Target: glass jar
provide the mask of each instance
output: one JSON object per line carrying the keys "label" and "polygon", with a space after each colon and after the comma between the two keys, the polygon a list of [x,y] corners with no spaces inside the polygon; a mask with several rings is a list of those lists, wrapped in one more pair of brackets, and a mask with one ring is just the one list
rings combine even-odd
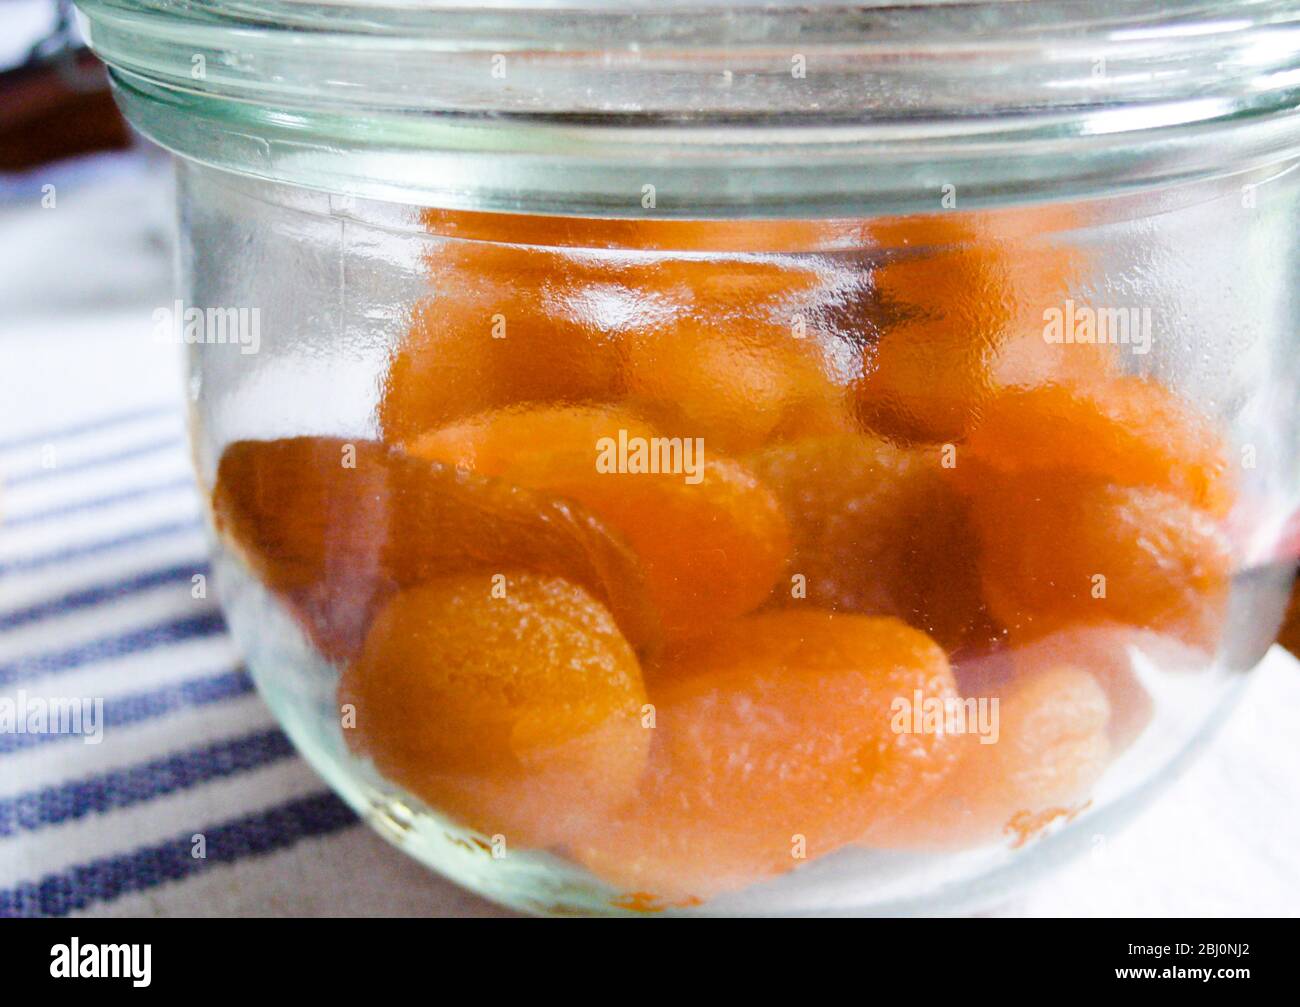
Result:
{"label": "glass jar", "polygon": [[163,336],[187,343],[193,453],[209,501],[219,586],[231,627],[267,700],[305,756],[378,831],[422,862],[493,899],[535,912],[806,913],[949,911],[997,896],[1110,828],[1172,774],[1221,718],[1278,629],[1291,571],[1272,562],[1300,492],[1299,311],[1300,15],[1287,3],[1013,3],[706,7],[665,2],[559,10],[526,0],[470,11],[440,4],[80,0],[84,26],[133,124],[180,156],[180,300],[160,314]]}

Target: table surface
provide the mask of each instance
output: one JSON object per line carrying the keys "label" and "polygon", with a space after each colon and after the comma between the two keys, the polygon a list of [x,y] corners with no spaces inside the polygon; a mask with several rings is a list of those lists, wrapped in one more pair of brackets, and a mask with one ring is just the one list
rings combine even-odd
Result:
{"label": "table surface", "polygon": [[[422,869],[356,822],[289,748],[251,686],[211,600],[193,598],[192,575],[204,571],[204,545],[183,442],[178,351],[151,340],[151,311],[168,302],[168,175],[156,159],[133,156],[52,170],[59,196],[55,209],[40,208],[40,178],[0,187],[0,514],[0,697],[28,693],[103,698],[107,726],[100,746],[69,739],[44,745],[0,737],[0,910],[101,915],[500,915],[502,911]],[[1244,699],[1194,764],[1118,834],[993,912],[994,916],[1295,915],[1300,902],[1300,735],[1290,723],[1300,707],[1300,667],[1276,647],[1254,673]],[[192,834],[203,833],[216,850],[198,864],[187,853]]]}

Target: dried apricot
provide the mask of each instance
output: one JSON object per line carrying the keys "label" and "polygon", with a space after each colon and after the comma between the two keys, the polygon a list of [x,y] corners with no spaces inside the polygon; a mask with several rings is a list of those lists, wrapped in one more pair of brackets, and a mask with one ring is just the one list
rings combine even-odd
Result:
{"label": "dried apricot", "polygon": [[451,572],[521,568],[563,576],[588,588],[615,613],[627,636],[638,642],[657,639],[659,633],[637,557],[597,518],[575,503],[417,458],[380,444],[323,437],[302,437],[268,441],[243,441],[230,444],[221,456],[213,496],[215,526],[265,584],[304,605],[319,640],[330,640],[331,657],[347,651],[366,621],[358,616],[379,594]]}
{"label": "dried apricot", "polygon": [[784,872],[853,841],[922,797],[950,769],[953,747],[944,735],[895,731],[894,701],[956,696],[953,679],[944,652],[924,634],[894,619],[807,611],[759,613],[727,625],[705,641],[679,649],[645,674],[656,716],[651,763],[639,797],[572,850],[576,858],[613,886],[674,903],[736,889]]}
{"label": "dried apricot", "polygon": [[1105,692],[1090,673],[1071,666],[1058,666],[1010,683],[1002,696],[967,697],[966,702],[997,699],[997,707],[988,706],[987,727],[994,723],[992,712],[996,709],[996,733],[971,731],[956,736],[961,753],[956,767],[930,796],[903,816],[869,835],[869,845],[896,848],[946,849],[967,847],[1011,836],[1019,846],[1045,824],[1076,814],[1105,768],[1111,751],[1106,731],[1111,711]]}
{"label": "dried apricot", "polygon": [[1126,486],[1147,486],[1168,492],[1221,518],[1231,509],[1234,493],[1228,475],[1227,448],[1217,428],[1187,403],[1151,379],[1133,376],[1118,376],[1110,379],[1009,390],[986,402],[981,423],[968,440],[965,454],[1008,476],[1043,469],[1074,471]]}
{"label": "dried apricot", "polygon": [[[1031,233],[1004,215],[967,215],[951,218],[907,218],[875,228],[875,235],[893,252],[874,272],[872,296],[891,316],[878,340],[863,349],[862,373],[854,386],[855,410],[862,424],[899,441],[948,442],[961,440],[976,423],[983,403],[1007,377],[1020,382],[1033,376],[1017,339],[1043,331],[1043,311],[1063,301],[1078,270],[1078,255],[1067,246]],[[999,375],[1000,359],[1009,346],[1016,346],[1016,362],[1001,364],[1006,373]],[[1032,365],[1045,368],[1044,379],[1052,376],[1048,361],[1034,356]]]}
{"label": "dried apricot", "polygon": [[395,595],[375,617],[359,658],[344,670],[338,698],[355,709],[355,726],[343,732],[351,748],[369,757],[386,778],[483,833],[504,835],[508,846],[537,846],[561,842],[631,797],[648,755],[651,734],[640,723],[646,697],[637,658],[606,609],[585,590],[564,580],[515,570],[495,579],[484,572],[438,578]]}
{"label": "dried apricot", "polygon": [[754,449],[784,430],[818,424],[829,430],[850,428],[851,420],[842,405],[843,391],[830,379],[830,367],[815,336],[797,337],[788,324],[758,323],[736,326],[720,324],[712,317],[687,318],[668,329],[633,336],[626,342],[628,401],[668,434],[700,437],[723,452],[736,453]]}
{"label": "dried apricot", "polygon": [[1201,670],[1210,664],[1213,655],[1168,636],[1115,623],[1102,624],[1068,627],[1035,639],[1015,641],[1011,649],[1011,658],[1017,675],[1024,678],[1039,674],[1045,669],[1069,664],[1089,672],[1106,693],[1111,713],[1108,729],[1113,754],[1130,745],[1148,725],[1154,713],[1154,702],[1139,676],[1144,666],[1158,673]]}
{"label": "dried apricot", "polygon": [[817,605],[837,611],[896,616],[926,631],[949,651],[960,646],[979,621],[982,604],[976,552],[966,504],[938,450],[904,449],[871,435],[845,435],[802,439],[764,449],[746,459],[756,473],[780,497],[790,521],[793,549],[787,573],[801,582],[781,581],[775,595],[786,605]]}
{"label": "dried apricot", "polygon": [[991,392],[990,366],[1009,321],[1001,291],[1006,283],[1000,260],[990,251],[976,248],[958,250],[939,255],[901,259],[881,267],[877,275],[877,294],[900,315],[863,354],[863,375],[854,385],[856,413],[863,425],[904,442],[939,442],[959,440],[973,423],[980,403]]}
{"label": "dried apricot", "polygon": [[430,266],[437,292],[414,306],[406,335],[396,349],[384,379],[378,417],[385,440],[394,442],[410,439],[456,418],[488,408],[519,403],[603,401],[621,396],[620,332],[664,312],[590,259],[553,250],[453,242],[432,258]]}
{"label": "dried apricot", "polygon": [[763,603],[784,566],[790,543],[786,522],[778,501],[745,466],[725,458],[706,458],[700,444],[679,437],[674,444],[629,411],[616,408],[543,408],[490,412],[428,434],[407,446],[410,453],[575,501],[621,534],[644,565],[646,587],[667,639],[697,635],[716,622],[739,616]]}
{"label": "dried apricot", "polygon": [[1210,515],[1169,492],[1142,487],[1119,486],[1066,472],[1037,472],[1020,476],[985,476],[971,507],[981,546],[981,575],[985,597],[993,615],[1016,636],[1038,635],[1076,623],[1119,622],[1177,636],[1191,645],[1215,647],[1222,626],[1232,562],[1226,536]]}
{"label": "dried apricot", "polygon": [[821,337],[814,309],[834,271],[810,257],[761,260],[728,258],[661,258],[632,270],[637,284],[678,306],[673,318],[645,325],[622,340],[628,403],[670,435],[701,436],[719,451],[735,453],[755,448],[770,437],[793,428],[847,429],[851,425],[841,385],[835,379],[836,353],[853,352],[841,340]]}
{"label": "dried apricot", "polygon": [[1049,342],[1039,330],[1027,327],[1025,331],[1010,334],[1001,344],[990,366],[990,382],[993,389],[1030,388],[1046,385],[1104,380],[1119,373],[1118,352],[1114,346],[1103,343],[1067,343]]}

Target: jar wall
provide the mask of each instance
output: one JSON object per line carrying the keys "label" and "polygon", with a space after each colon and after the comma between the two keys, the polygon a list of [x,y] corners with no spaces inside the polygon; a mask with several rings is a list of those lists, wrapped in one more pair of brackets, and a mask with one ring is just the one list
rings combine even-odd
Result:
{"label": "jar wall", "polygon": [[[537,911],[796,912],[934,910],[991,893],[1098,832],[1171,770],[1218,718],[1275,633],[1290,581],[1272,558],[1299,495],[1297,174],[1290,163],[1177,188],[1064,204],[842,221],[551,221],[436,211],[314,192],[181,162],[181,307],[200,309],[187,354],[196,464],[212,499],[219,591],[255,678],[299,747],[360,812],[417,858],[498,900]],[[638,444],[673,438],[661,472],[639,471]],[[933,708],[972,710],[969,723],[926,721]]]}

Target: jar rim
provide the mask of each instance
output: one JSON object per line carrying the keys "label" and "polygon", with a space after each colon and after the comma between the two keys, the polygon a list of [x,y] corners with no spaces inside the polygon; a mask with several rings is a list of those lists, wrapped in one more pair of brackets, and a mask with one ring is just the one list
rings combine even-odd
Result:
{"label": "jar rim", "polygon": [[1300,104],[1300,7],[1286,0],[1141,0],[1120,5],[1064,0],[861,0],[851,5],[834,0],[731,0],[726,5],[670,0],[611,4],[562,0],[497,0],[469,9],[463,0],[222,0],[77,0],[90,46],[109,64],[120,100],[138,128],[180,154],[224,168],[340,191],[455,208],[629,216],[644,214],[646,185],[656,209],[673,216],[845,214],[885,204],[898,213],[934,208],[937,188],[958,187],[970,206],[1058,198],[1176,181],[1274,160],[1296,147]]}

